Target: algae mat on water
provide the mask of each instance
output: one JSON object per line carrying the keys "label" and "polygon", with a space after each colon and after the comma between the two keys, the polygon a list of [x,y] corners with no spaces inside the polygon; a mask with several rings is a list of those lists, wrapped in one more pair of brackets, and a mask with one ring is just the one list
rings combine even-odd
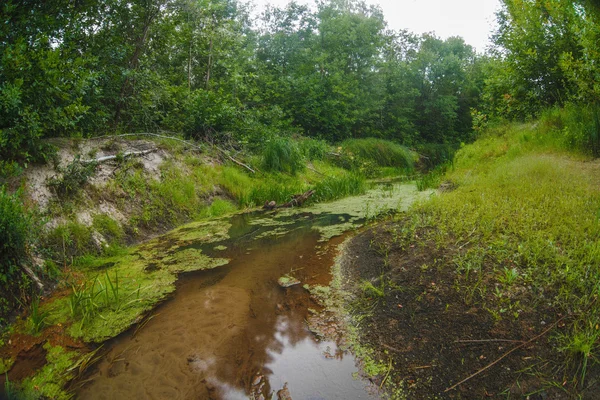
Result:
{"label": "algae mat on water", "polygon": [[61,324],[72,323],[68,331],[71,336],[82,339],[87,342],[100,342],[117,335],[131,326],[175,289],[175,284],[178,273],[210,269],[227,264],[227,259],[209,257],[195,247],[227,239],[230,225],[225,219],[192,223],[130,249],[121,255],[111,257],[88,260],[83,267],[84,278],[80,283],[72,285],[72,292],[69,296],[59,299],[48,305],[48,323]]}
{"label": "algae mat on water", "polygon": [[[223,258],[212,258],[205,254],[201,248],[212,249],[224,249],[223,242],[229,239],[229,231],[232,226],[229,217],[214,220],[190,223],[161,236],[127,250],[121,255],[87,260],[82,267],[84,278],[79,284],[74,284],[70,295],[55,301],[47,306],[49,313],[48,322],[52,324],[70,324],[69,335],[87,342],[101,342],[124,331],[137,322],[159,302],[175,289],[178,273],[210,269],[225,265],[230,261]],[[270,229],[257,235],[256,239],[267,236],[282,236],[295,229],[293,219],[302,214],[316,215],[320,217],[313,222],[312,229],[319,231],[322,242],[350,230],[359,227],[368,219],[391,210],[405,210],[416,201],[427,198],[432,192],[418,192],[414,185],[397,184],[371,190],[365,194],[328,203],[322,203],[305,208],[285,209],[253,219],[250,224]]]}

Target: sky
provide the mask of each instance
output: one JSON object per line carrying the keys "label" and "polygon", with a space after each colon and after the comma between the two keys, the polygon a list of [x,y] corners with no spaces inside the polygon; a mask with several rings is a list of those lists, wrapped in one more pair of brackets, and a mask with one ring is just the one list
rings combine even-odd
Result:
{"label": "sky", "polygon": [[[450,36],[462,36],[467,43],[476,48],[478,52],[483,52],[490,43],[489,36],[495,25],[495,12],[500,6],[500,0],[366,0],[367,4],[379,5],[382,9],[389,28],[396,30],[405,29],[414,33],[434,32],[438,36],[444,39]],[[277,6],[284,6],[291,0],[254,0],[256,7],[255,12],[259,13],[268,3]],[[307,4],[312,4],[313,0],[297,0],[298,3]]]}

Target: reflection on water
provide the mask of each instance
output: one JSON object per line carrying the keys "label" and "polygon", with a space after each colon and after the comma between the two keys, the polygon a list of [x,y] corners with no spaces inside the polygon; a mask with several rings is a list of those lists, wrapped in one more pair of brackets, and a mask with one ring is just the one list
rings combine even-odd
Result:
{"label": "reflection on water", "polygon": [[306,337],[299,341],[295,342],[288,335],[290,328],[295,322],[290,320],[286,317],[282,317],[278,320],[275,336],[276,343],[267,350],[270,359],[265,369],[270,371],[269,380],[273,387],[283,387],[287,382],[292,398],[297,399],[365,399],[373,398],[364,391],[364,382],[353,379],[353,375],[356,371],[355,361],[351,354],[345,353],[337,347],[336,343],[327,341],[316,343],[312,337]]}
{"label": "reflection on water", "polygon": [[[319,242],[320,235],[313,227],[345,223],[350,216],[323,213],[318,215],[306,213],[266,220],[264,213],[233,216],[230,221],[229,240],[210,244],[192,243],[187,246],[201,248],[204,253],[232,260],[227,266],[189,274],[181,278],[173,298],[158,308],[153,317],[140,331],[127,333],[107,343],[109,351],[77,395],[83,399],[246,399],[250,396],[269,398],[287,383],[293,399],[355,399],[368,398],[363,382],[354,380],[352,374],[357,371],[352,355],[341,352],[333,342],[318,342],[305,326],[309,308],[320,308],[301,285],[283,289],[277,283],[277,278],[290,272],[305,285],[328,284],[336,246],[342,238],[331,240],[328,244]],[[281,228],[278,235],[270,235],[274,228]]]}

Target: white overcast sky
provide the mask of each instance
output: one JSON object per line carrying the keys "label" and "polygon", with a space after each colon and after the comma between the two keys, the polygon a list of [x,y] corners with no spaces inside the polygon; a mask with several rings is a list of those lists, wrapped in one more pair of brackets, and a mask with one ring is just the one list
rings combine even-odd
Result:
{"label": "white overcast sky", "polygon": [[[479,52],[483,52],[489,44],[489,36],[495,25],[495,12],[500,6],[499,0],[365,0],[369,4],[378,4],[382,9],[389,28],[396,30],[405,29],[418,34],[428,32],[434,32],[438,36],[445,39],[450,36],[462,36],[466,42],[476,48]],[[255,13],[259,13],[268,4],[281,7],[287,5],[291,0],[253,0],[256,7]],[[298,3],[307,4],[313,4],[313,0],[297,0]]]}

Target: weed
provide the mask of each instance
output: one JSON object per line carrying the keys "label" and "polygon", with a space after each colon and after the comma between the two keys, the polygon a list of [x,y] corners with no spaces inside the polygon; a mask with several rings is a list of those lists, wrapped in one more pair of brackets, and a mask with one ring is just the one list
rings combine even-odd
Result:
{"label": "weed", "polygon": [[78,154],[71,163],[63,167],[57,165],[55,168],[59,175],[49,179],[47,185],[60,197],[65,197],[72,196],[78,193],[87,182],[90,177],[94,175],[98,163],[92,162],[86,163],[82,163]]}
{"label": "weed", "polygon": [[311,161],[318,160],[323,160],[326,156],[329,151],[329,146],[324,140],[320,140],[311,138],[303,138],[298,142],[301,152],[306,159]]}
{"label": "weed", "polygon": [[20,399],[20,395],[17,389],[9,379],[7,374],[5,374],[4,393],[4,398],[7,400],[18,400]]}
{"label": "weed", "polygon": [[68,298],[68,303],[70,314],[73,319],[79,320],[79,330],[82,330],[85,325],[95,318],[102,317],[102,312],[109,310],[117,312],[133,303],[140,301],[141,285],[135,290],[123,294],[119,282],[118,272],[115,272],[114,281],[106,271],[104,279],[100,279],[98,276],[90,282],[85,282],[78,286],[73,285],[71,294]]}
{"label": "weed", "polygon": [[507,286],[510,286],[515,283],[515,282],[519,277],[519,273],[517,269],[515,268],[510,268],[504,267],[503,272],[500,276],[499,278],[500,282]]}
{"label": "weed", "polygon": [[365,296],[369,297],[380,298],[384,298],[385,296],[385,287],[382,281],[379,286],[374,286],[372,282],[365,280],[361,283],[360,287],[362,290]]}
{"label": "weed", "polygon": [[35,295],[30,304],[29,308],[30,314],[28,319],[30,326],[30,331],[32,335],[38,335],[43,329],[46,325],[46,323],[49,313],[45,310],[40,309],[40,298]]}

